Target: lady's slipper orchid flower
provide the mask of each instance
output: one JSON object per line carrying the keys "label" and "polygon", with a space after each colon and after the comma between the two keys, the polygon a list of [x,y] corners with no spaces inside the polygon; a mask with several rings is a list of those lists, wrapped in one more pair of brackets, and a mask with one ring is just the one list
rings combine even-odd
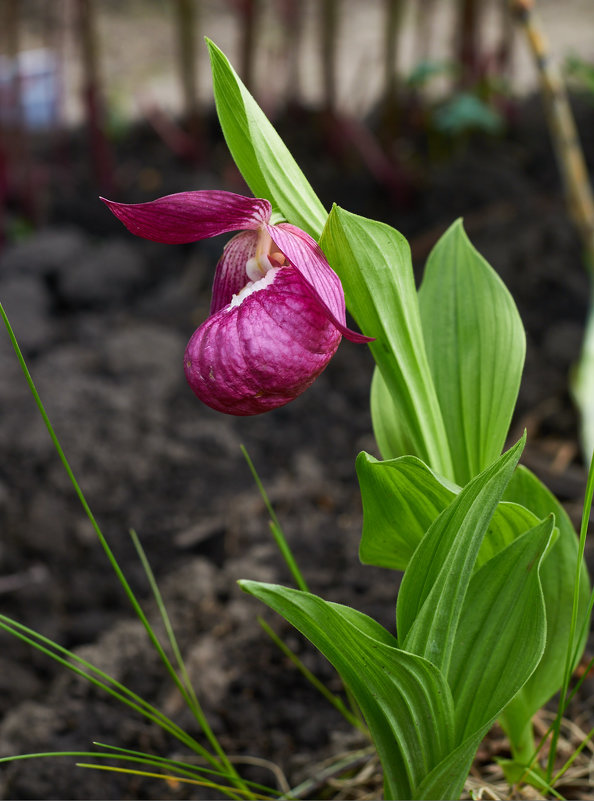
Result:
{"label": "lady's slipper orchid flower", "polygon": [[340,280],[328,263],[319,246],[307,233],[288,223],[270,224],[271,206],[267,200],[250,198],[223,191],[194,191],[169,195],[151,202],[128,205],[105,200],[109,208],[133,234],[162,243],[186,243],[233,231],[241,231],[228,242],[218,263],[214,280],[210,316],[192,335],[185,352],[185,374],[192,389],[203,402],[216,410],[237,415],[249,415],[264,412],[288,403],[306,389],[324,369],[337,349],[342,335],[354,342],[369,342],[368,338],[345,327],[345,300]]}

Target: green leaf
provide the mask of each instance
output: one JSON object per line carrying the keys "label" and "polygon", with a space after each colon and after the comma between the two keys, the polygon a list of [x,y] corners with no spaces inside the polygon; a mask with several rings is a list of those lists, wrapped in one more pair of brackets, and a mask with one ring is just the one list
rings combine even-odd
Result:
{"label": "green leaf", "polygon": [[[280,586],[242,580],[240,586],[278,612],[308,638],[336,668],[362,710],[370,730],[384,769],[385,797],[391,799],[422,798],[416,791],[426,775],[453,750],[453,711],[450,692],[442,674],[429,662],[415,655],[399,650],[393,637],[375,621],[347,607],[325,601],[317,596]],[[446,793],[431,798],[450,798]]]}
{"label": "green leaf", "polygon": [[461,611],[479,550],[490,521],[518,462],[525,443],[525,435],[518,443],[467,485],[433,523],[414,553],[400,587],[397,606],[397,633],[402,647],[428,659],[444,672],[448,671]]}
{"label": "green leaf", "polygon": [[395,402],[377,365],[376,364],[372,377],[370,397],[370,409],[374,436],[380,452],[384,459],[394,458],[414,452],[415,444],[411,442],[407,427],[407,420],[402,414],[400,405]]}
{"label": "green leaf", "polygon": [[211,63],[215,99],[218,117],[229,149],[233,158],[254,196],[269,199],[275,210],[292,223],[302,228],[315,238],[319,237],[328,214],[284,143],[238,76],[221,50],[211,41],[207,39]]}
{"label": "green leaf", "polygon": [[[410,455],[381,462],[363,451],[357,458],[357,472],[361,491],[363,508],[363,527],[359,553],[362,563],[392,569],[405,570],[415,550],[432,523],[460,491],[460,487],[437,475],[420,460]],[[503,502],[498,505],[477,557],[477,566],[480,566],[520,535],[538,522],[538,517],[518,503]]]}
{"label": "green leaf", "polygon": [[477,558],[476,567],[481,567],[516,539],[539,522],[539,517],[521,504],[501,501],[497,507],[482,544]]}
{"label": "green leaf", "polygon": [[471,580],[461,617],[448,678],[454,694],[458,747],[428,774],[417,790],[420,798],[458,798],[463,786],[459,777],[467,774],[477,749],[484,736],[505,705],[534,669],[542,655],[545,639],[544,603],[538,569],[551,535],[553,520],[549,518],[516,540],[479,570]]}
{"label": "green leaf", "polygon": [[468,773],[477,750],[487,730],[487,727],[461,744],[455,749],[438,765],[428,774],[418,788],[418,798],[427,799],[458,799],[461,794]]}
{"label": "green leaf", "polygon": [[[525,334],[514,301],[501,280],[468,240],[459,220],[450,227],[435,246],[429,257],[419,295],[419,303],[427,355],[446,429],[455,472],[453,477],[462,487],[500,455],[506,439],[519,388],[525,353]],[[429,461],[431,467],[438,469],[437,465]]]}
{"label": "green leaf", "polygon": [[[557,692],[561,684],[570,625],[576,560],[578,547],[576,534],[565,510],[540,481],[524,467],[519,467],[514,474],[489,526],[477,558],[476,566],[480,567],[521,534],[534,526],[538,520],[554,513],[559,534],[541,568],[547,619],[547,641],[544,655],[538,667],[525,686],[507,707],[502,720],[517,753],[522,742],[526,740],[532,716]],[[363,502],[363,531],[359,555],[364,563],[395,569],[405,570],[415,549],[429,527],[460,490],[457,486],[438,476],[413,456],[380,462],[363,452],[356,461]],[[580,623],[585,613],[589,592],[587,572],[585,566],[582,571]],[[585,643],[581,642],[580,653]]]}
{"label": "green leaf", "polygon": [[419,459],[407,456],[384,461],[379,461],[363,451],[358,455],[356,465],[363,506],[363,526],[359,554],[361,561],[365,564],[404,570],[419,543],[432,523],[455,496],[460,489],[441,480]]}
{"label": "green leaf", "polygon": [[455,636],[448,678],[454,699],[456,724],[456,738],[459,743],[494,720],[525,683],[538,665],[544,651],[546,635],[545,608],[539,572],[542,557],[551,538],[555,518],[551,515],[535,527],[522,535],[497,554],[474,574],[470,582]]}
{"label": "green leaf", "polygon": [[[542,565],[541,572],[546,607],[547,625],[546,645],[543,657],[537,669],[520,692],[507,708],[502,720],[513,744],[521,743],[523,731],[532,717],[559,689],[562,683],[565,660],[569,638],[578,545],[577,535],[567,514],[559,502],[534,474],[524,467],[520,467],[514,475],[504,495],[506,499],[523,503],[541,518],[554,513],[559,535]],[[580,601],[579,626],[583,623],[589,597],[590,588],[586,566],[582,565],[580,588]],[[579,655],[583,652],[588,631],[579,644]]]}
{"label": "green leaf", "polygon": [[321,245],[330,263],[342,281],[349,310],[364,333],[376,339],[369,346],[392,396],[398,419],[402,421],[398,429],[400,455],[409,452],[417,455],[443,475],[451,476],[452,468],[447,438],[425,351],[417,298],[408,244],[402,235],[389,226],[349,213],[335,206],[332,210],[321,238]]}
{"label": "green leaf", "polygon": [[524,785],[529,784],[538,790],[542,793],[547,794],[555,798],[562,798],[547,781],[545,772],[538,763],[533,764],[532,767],[527,767],[527,763],[532,761],[531,758],[534,752],[534,747],[531,753],[525,762],[520,762],[514,759],[505,759],[496,757],[495,761],[503,771],[505,779],[510,787],[519,783]]}
{"label": "green leaf", "polygon": [[594,287],[592,287],[588,314],[582,347],[578,363],[574,366],[571,376],[571,392],[580,414],[580,436],[582,451],[588,463],[594,450]]}

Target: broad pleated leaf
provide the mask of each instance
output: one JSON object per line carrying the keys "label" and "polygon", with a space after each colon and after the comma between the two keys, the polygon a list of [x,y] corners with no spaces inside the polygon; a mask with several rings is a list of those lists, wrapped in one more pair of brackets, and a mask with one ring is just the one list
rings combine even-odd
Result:
{"label": "broad pleated leaf", "polygon": [[506,439],[519,388],[525,353],[525,334],[515,303],[501,280],[466,237],[462,224],[459,220],[450,227],[437,243],[429,257],[419,295],[419,302],[426,350],[448,437],[454,468],[454,478],[462,487],[500,455]]}
{"label": "broad pleated leaf", "polygon": [[321,245],[330,263],[342,281],[348,308],[364,334],[375,338],[370,347],[392,396],[401,424],[398,431],[400,453],[414,453],[443,475],[450,477],[452,469],[447,438],[426,356],[408,243],[399,233],[389,226],[349,213],[335,206],[332,210],[321,238]]}
{"label": "broad pleated leaf", "polygon": [[521,504],[503,501],[498,504],[478,554],[476,568],[482,567],[488,561],[510,544],[518,537],[538,523],[540,518]]}
{"label": "broad pleated leaf", "polygon": [[401,570],[405,569],[414,551],[433,522],[454,498],[459,488],[444,483],[420,460],[415,457],[408,457],[379,461],[363,451],[358,455],[356,465],[363,506],[363,526],[359,552],[360,559],[365,564]]}
{"label": "broad pleated leaf", "polygon": [[535,527],[522,535],[496,555],[474,574],[470,582],[456,633],[448,675],[448,681],[454,698],[456,725],[456,740],[460,742],[494,720],[525,683],[538,665],[544,651],[546,634],[545,609],[539,571],[542,556],[551,538],[555,518],[551,515]]}
{"label": "broad pleated leaf", "polygon": [[255,197],[268,199],[276,210],[287,220],[305,230],[316,239],[320,236],[327,214],[320,201],[284,143],[238,76],[223,53],[208,39],[217,114],[229,149],[234,160]]}
{"label": "broad pleated leaf", "polygon": [[488,726],[459,745],[438,765],[426,776],[419,786],[417,798],[424,799],[458,799],[461,794],[473,760],[479,746],[489,727]]}
{"label": "broad pleated leaf", "polygon": [[428,659],[444,672],[448,671],[461,611],[480,547],[492,517],[521,455],[525,442],[525,436],[520,441],[466,486],[434,522],[413,554],[399,590],[397,609],[397,631],[401,647]]}
{"label": "broad pleated leaf", "polygon": [[[453,711],[450,691],[441,673],[429,661],[398,649],[394,638],[373,620],[347,607],[327,602],[311,594],[275,585],[241,581],[241,587],[274,609],[305,635],[335,667],[360,706],[371,732],[384,769],[385,797],[392,799],[420,798],[416,789],[428,774],[454,749],[453,730]],[[448,795],[433,796],[445,799]]]}
{"label": "broad pleated leaf", "polygon": [[[506,710],[503,721],[512,740],[520,741],[522,731],[531,718],[558,690],[561,684],[569,635],[578,545],[577,536],[567,514],[559,502],[534,474],[524,467],[520,467],[514,475],[505,493],[504,498],[526,504],[539,518],[554,513],[559,535],[540,568],[546,606],[547,626],[546,646],[543,658],[537,669],[520,692]],[[589,595],[589,580],[586,568],[583,564],[581,573],[579,625],[583,622]],[[579,655],[583,650],[588,631],[579,644]]]}
{"label": "broad pleated leaf", "polygon": [[[363,527],[359,553],[362,563],[393,569],[405,570],[414,551],[433,522],[460,491],[459,487],[434,473],[421,460],[411,456],[381,461],[362,451],[357,458],[357,471],[363,503]],[[479,552],[477,566],[481,565],[538,522],[538,518],[524,507],[516,503],[503,502],[498,505]]]}
{"label": "broad pleated leaf", "polygon": [[545,611],[539,569],[553,529],[553,518],[550,517],[519,537],[476,572],[470,582],[458,625],[448,678],[454,697],[457,747],[428,774],[418,788],[418,798],[458,798],[477,749],[493,722],[533,672],[541,659],[545,643]]}

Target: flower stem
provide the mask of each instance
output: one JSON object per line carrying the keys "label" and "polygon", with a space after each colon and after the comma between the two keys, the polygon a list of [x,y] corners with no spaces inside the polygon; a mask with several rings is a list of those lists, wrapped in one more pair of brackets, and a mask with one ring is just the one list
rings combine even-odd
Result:
{"label": "flower stem", "polygon": [[278,519],[254,465],[245,447],[240,445],[241,450],[267,509],[270,517],[270,528],[276,543],[293,577],[298,588],[303,591],[309,592],[308,586],[299,568],[288,543],[285,537]]}

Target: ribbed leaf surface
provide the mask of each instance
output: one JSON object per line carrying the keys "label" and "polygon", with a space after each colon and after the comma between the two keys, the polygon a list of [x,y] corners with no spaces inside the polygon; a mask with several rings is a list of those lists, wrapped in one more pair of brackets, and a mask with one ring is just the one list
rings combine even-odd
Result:
{"label": "ribbed leaf surface", "polygon": [[241,587],[274,609],[305,635],[335,667],[353,694],[365,717],[384,768],[385,797],[391,799],[418,799],[417,788],[423,780],[454,748],[453,710],[450,691],[441,673],[425,659],[398,649],[394,638],[375,621],[349,608],[328,602],[311,594],[275,585],[241,581]]}
{"label": "ribbed leaf surface", "polygon": [[479,550],[491,519],[518,462],[525,442],[525,437],[466,486],[432,524],[411,559],[400,588],[397,606],[397,631],[400,644],[404,649],[425,657],[447,674],[463,604]]}
{"label": "ribbed leaf surface", "polygon": [[[543,658],[537,669],[506,710],[502,720],[512,740],[519,740],[526,723],[558,690],[561,685],[569,636],[573,599],[573,589],[578,551],[578,540],[572,524],[567,514],[559,502],[534,474],[524,467],[519,467],[506,490],[505,498],[525,504],[541,518],[554,513],[559,535],[542,565],[541,572],[546,607],[547,623],[546,647]],[[580,590],[580,606],[579,625],[583,622],[589,597],[590,585],[586,566],[582,564]],[[578,658],[583,651],[587,637],[587,629],[579,645]]]}
{"label": "ribbed leaf surface", "polygon": [[335,206],[328,219],[320,243],[330,263],[342,281],[348,308],[365,334],[375,338],[370,347],[391,394],[393,404],[402,423],[398,430],[400,453],[414,453],[443,475],[449,476],[452,471],[448,442],[426,356],[408,243],[399,233],[389,226],[349,213]]}
{"label": "ribbed leaf surface", "polygon": [[207,40],[211,61],[215,100],[219,120],[229,149],[234,160],[255,197],[266,198],[283,217],[318,239],[323,228],[327,213],[301,170],[280,137],[235,72],[226,57],[211,41]]}
{"label": "ribbed leaf surface", "polygon": [[[379,461],[363,451],[357,458],[357,471],[363,503],[363,527],[359,555],[363,563],[392,569],[405,570],[414,551],[433,522],[460,491],[459,487],[437,475],[416,457],[406,456],[391,460]],[[521,534],[536,524],[540,518],[518,503],[500,502],[497,507],[478,554],[477,566],[481,565]]]}
{"label": "ribbed leaf surface", "polygon": [[448,437],[454,468],[454,478],[462,487],[500,455],[506,439],[519,388],[525,355],[525,334],[516,306],[508,290],[492,268],[470,243],[459,220],[442,236],[429,256],[419,294],[419,302],[426,350]]}
{"label": "ribbed leaf surface", "polygon": [[470,582],[456,633],[448,677],[455,703],[456,739],[460,742],[493,721],[510,700],[526,682],[537,666],[543,654],[546,634],[545,609],[539,572],[541,558],[551,538],[555,521],[551,515],[506,547],[475,573]]}

